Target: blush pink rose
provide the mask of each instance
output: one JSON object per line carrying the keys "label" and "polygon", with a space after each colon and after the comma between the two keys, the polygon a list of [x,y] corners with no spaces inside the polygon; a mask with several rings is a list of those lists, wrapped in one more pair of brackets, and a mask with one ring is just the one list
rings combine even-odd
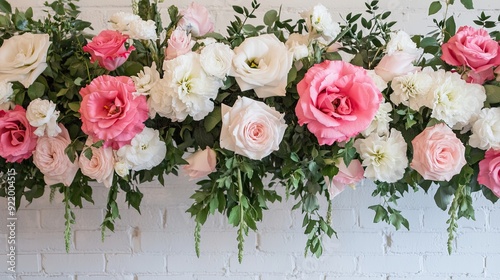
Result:
{"label": "blush pink rose", "polygon": [[485,158],[479,162],[479,167],[478,182],[492,190],[492,191],[496,196],[500,197],[500,150],[489,149],[485,154]]}
{"label": "blush pink rose", "polygon": [[310,68],[303,79],[297,84],[297,89],[300,96],[295,111],[300,125],[307,124],[308,130],[314,134],[321,145],[331,145],[335,142],[345,141],[366,129],[372,121],[383,98],[381,93],[364,69],[343,61],[325,61]]}
{"label": "blush pink rose", "polygon": [[35,128],[30,125],[26,117],[26,110],[17,104],[14,109],[8,111],[0,110],[0,156],[6,159],[7,162],[17,162],[19,163],[25,159],[30,158],[34,149],[35,149],[38,137],[34,134]]}
{"label": "blush pink rose", "polygon": [[216,170],[216,155],[215,151],[208,147],[206,149],[197,151],[185,159],[189,163],[183,167],[184,171],[193,179],[202,177],[206,176]]}
{"label": "blush pink rose", "polygon": [[143,122],[148,118],[148,110],[145,96],[139,96],[135,97],[133,94],[136,90],[132,79],[124,76],[115,77],[104,75],[96,78],[88,85],[80,90],[82,100],[79,111],[81,115],[82,125],[82,130],[96,141],[104,139],[106,147],[110,146],[115,150],[129,143],[135,135],[143,130],[144,126]]}
{"label": "blush pink rose", "polygon": [[346,166],[344,161],[342,159],[337,166],[339,169],[338,173],[333,177],[331,182],[328,177],[324,177],[328,185],[328,190],[330,195],[330,199],[332,199],[343,191],[347,185],[354,185],[359,182],[364,178],[364,170],[360,161],[355,159],[350,162],[349,166]]}
{"label": "blush pink rose", "polygon": [[129,36],[124,35],[117,31],[107,30],[103,30],[96,36],[87,45],[83,47],[83,51],[90,53],[92,62],[98,61],[100,66],[110,71],[114,70],[123,64],[128,58],[130,54],[136,48],[133,46],[129,46],[128,51],[125,45],[125,43]]}
{"label": "blush pink rose", "polygon": [[500,65],[500,45],[498,41],[493,40],[485,29],[477,29],[467,26],[463,26],[458,29],[456,34],[446,43],[442,47],[442,54],[441,59],[447,63],[454,66],[464,67],[465,66],[469,68],[475,73],[470,80],[471,82],[482,83],[487,79],[493,79],[493,68]]}
{"label": "blush pink rose", "polygon": [[44,136],[39,138],[37,144],[35,151],[33,153],[33,162],[38,169],[44,174],[44,180],[47,185],[52,185],[61,183],[68,187],[72,182],[78,170],[78,158],[72,163],[65,152],[66,147],[71,143],[71,139],[67,130],[62,124],[58,124],[62,131],[55,137]]}
{"label": "blush pink rose", "polygon": [[214,28],[214,23],[210,16],[209,11],[203,6],[193,2],[189,5],[187,9],[181,11],[182,18],[179,20],[178,25],[183,29],[189,32],[194,36],[198,37],[206,35],[208,33],[213,32]]}
{"label": "blush pink rose", "polygon": [[79,165],[83,175],[85,175],[92,179],[96,180],[99,183],[103,183],[105,187],[110,188],[112,184],[113,180],[115,160],[114,156],[113,151],[110,147],[99,147],[101,148],[91,147],[93,143],[91,136],[86,141],[86,149],[88,148],[92,150],[92,156],[89,160],[83,153],[79,158]]}
{"label": "blush pink rose", "polygon": [[453,131],[446,124],[442,123],[427,128],[412,140],[413,150],[413,159],[410,166],[420,174],[427,180],[440,181],[449,181],[454,175],[459,174],[462,168],[466,164],[465,155],[465,148],[462,142],[458,139]]}
{"label": "blush pink rose", "polygon": [[421,67],[416,67],[413,63],[419,57],[419,53],[409,53],[401,51],[397,51],[393,53],[385,55],[374,69],[376,74],[382,78],[386,82],[390,82],[396,77],[401,76],[419,71]]}
{"label": "blush pink rose", "polygon": [[190,52],[195,43],[195,42],[191,40],[191,35],[186,33],[187,32],[181,29],[177,29],[172,32],[171,37],[167,41],[168,45],[166,49],[166,55],[165,59],[170,60],[187,53]]}

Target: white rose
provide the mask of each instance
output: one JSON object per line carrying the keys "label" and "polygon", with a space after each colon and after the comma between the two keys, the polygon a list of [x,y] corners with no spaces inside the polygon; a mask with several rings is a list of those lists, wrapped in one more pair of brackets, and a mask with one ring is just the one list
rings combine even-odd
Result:
{"label": "white rose", "polygon": [[309,43],[308,36],[297,33],[291,33],[285,44],[288,49],[293,55],[295,60],[299,60],[301,59],[309,56],[309,49],[308,45]]}
{"label": "white rose", "polygon": [[169,118],[174,121],[182,121],[189,115],[195,120],[201,120],[211,112],[214,108],[214,102],[210,99],[215,99],[219,89],[222,85],[222,81],[214,77],[208,75],[201,66],[199,54],[191,52],[189,53],[164,62],[164,78],[157,83],[150,92],[150,97],[148,100],[150,111],[152,117],[157,113],[161,116]]}
{"label": "white rose", "polygon": [[460,129],[468,125],[480,112],[483,107],[486,95],[483,85],[468,83],[461,78],[460,74],[451,72],[447,72],[444,70],[440,70],[431,74],[434,82],[434,87],[430,90],[434,97],[434,102],[431,117],[443,121],[451,127],[455,129]]}
{"label": "white rose", "polygon": [[135,20],[129,23],[129,30],[128,35],[129,35],[131,39],[146,40],[155,40],[157,39],[156,28],[156,24],[154,21],[150,20],[146,21],[142,20]]}
{"label": "white rose", "polygon": [[138,76],[133,76],[131,77],[136,87],[137,93],[133,94],[140,95],[148,95],[149,92],[160,79],[160,73],[157,71],[155,62],[153,62],[151,67],[145,67],[136,75]]}
{"label": "white rose", "polygon": [[469,140],[469,144],[474,147],[484,150],[493,149],[500,150],[500,108],[496,107],[497,108],[483,108],[479,114],[478,118],[475,122],[472,127],[472,134]]}
{"label": "white rose", "polygon": [[390,34],[390,39],[386,47],[386,53],[388,54],[392,54],[398,51],[406,52],[407,53],[415,53],[419,55],[422,53],[422,49],[417,48],[416,44],[412,41],[411,37],[405,32],[401,30],[400,31],[393,33]]}
{"label": "white rose", "polygon": [[48,49],[51,44],[49,34],[40,34],[24,33],[24,34],[14,36],[4,41],[3,45],[0,48],[0,80],[11,82],[18,81],[27,88],[33,83],[36,79],[47,67],[46,59]]}
{"label": "white rose", "polygon": [[231,108],[225,105],[222,106],[222,126],[220,138],[220,146],[239,154],[255,160],[260,160],[274,151],[278,150],[287,126],[284,119],[284,115],[262,102],[245,97],[238,97],[238,99]]}
{"label": "white rose", "polygon": [[365,177],[370,179],[384,182],[393,183],[404,177],[405,170],[408,165],[408,160],[406,156],[407,149],[407,145],[401,133],[395,129],[391,129],[390,135],[380,136],[378,134],[374,133],[364,139],[357,139],[354,144],[354,145],[362,160],[362,165],[366,167],[364,175]]}
{"label": "white rose", "polygon": [[13,92],[12,83],[4,81],[0,81],[0,110],[9,110],[11,106],[12,102],[10,101],[13,94]]}
{"label": "white rose", "polygon": [[113,29],[122,32],[120,33],[128,34],[129,28],[129,24],[134,21],[142,21],[142,19],[137,15],[131,13],[119,12],[114,14],[113,14],[110,19],[111,24]]}
{"label": "white rose", "polygon": [[235,55],[232,62],[232,71],[231,75],[235,77],[238,84],[242,91],[254,89],[256,94],[260,98],[264,98],[274,96],[285,96],[287,83],[288,73],[292,66],[293,58],[293,54],[287,50],[286,46],[281,42],[272,34],[259,35],[261,36],[246,38],[242,44],[234,49]]}
{"label": "white rose", "polygon": [[394,78],[391,84],[393,92],[390,96],[390,100],[397,105],[402,104],[409,107],[417,112],[423,105],[432,109],[434,96],[432,95],[430,91],[433,85],[433,80],[428,71],[424,71],[412,73]]}
{"label": "white rose", "polygon": [[227,45],[222,43],[214,43],[206,46],[201,50],[200,57],[201,66],[202,66],[206,73],[215,77],[222,80],[225,80],[231,69],[231,64],[234,54],[233,50]]}
{"label": "white rose", "polygon": [[332,20],[331,16],[326,7],[320,4],[314,6],[312,11],[309,11],[301,13],[302,17],[306,20],[306,25],[311,35],[317,34],[322,35],[325,39],[330,40],[334,39],[341,31],[340,25]]}
{"label": "white rose", "polygon": [[[119,166],[124,164],[129,166],[129,168],[135,171],[144,170],[149,170],[162,162],[166,154],[166,143],[160,140],[158,131],[147,127],[145,127],[143,131],[135,136],[134,137],[129,145],[122,146],[116,153],[118,158],[118,162],[123,162],[118,165],[118,169],[124,169],[124,166]],[[115,165],[115,171],[117,168],[115,163]],[[123,174],[122,170],[118,170]]]}
{"label": "white rose", "polygon": [[56,110],[56,105],[51,101],[38,98],[30,102],[27,108],[26,113],[26,117],[31,126],[38,128],[34,132],[35,135],[40,136],[44,136],[46,131],[46,136],[53,137],[61,132],[61,128],[57,125],[57,119],[59,116],[60,112]]}
{"label": "white rose", "polygon": [[374,132],[380,136],[385,135],[389,133],[389,124],[392,119],[390,116],[390,112],[392,111],[392,106],[390,102],[386,102],[381,104],[374,118],[366,130],[362,131],[362,135],[366,137],[367,136]]}

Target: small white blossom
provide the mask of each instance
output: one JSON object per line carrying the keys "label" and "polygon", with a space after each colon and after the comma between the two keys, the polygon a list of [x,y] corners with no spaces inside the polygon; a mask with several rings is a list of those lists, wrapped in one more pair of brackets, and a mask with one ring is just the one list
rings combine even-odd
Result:
{"label": "small white blossom", "polygon": [[130,13],[121,12],[117,12],[111,16],[110,21],[113,29],[125,34],[127,34],[130,29],[129,28],[129,24],[134,21],[142,21],[142,19],[137,15]]}
{"label": "small white blossom", "polygon": [[150,20],[146,21],[140,20],[135,20],[129,23],[129,31],[128,35],[133,39],[144,40],[156,40],[157,38],[156,29],[156,25],[154,21]]}
{"label": "small white blossom", "polygon": [[469,144],[473,147],[485,150],[491,149],[500,150],[500,108],[496,107],[497,108],[483,108],[479,114],[477,119],[474,123],[472,127],[472,134],[469,140]]}
{"label": "small white blossom", "polygon": [[364,175],[367,178],[374,180],[391,183],[398,181],[404,176],[405,170],[408,165],[408,160],[406,156],[407,145],[401,133],[395,129],[391,129],[390,135],[380,136],[378,134],[374,133],[364,139],[357,139],[354,144],[354,145],[362,160],[362,165],[366,167]]}
{"label": "small white blossom", "polygon": [[391,37],[386,47],[386,53],[390,55],[398,51],[400,51],[408,53],[422,53],[422,50],[418,48],[417,47],[416,43],[412,41],[410,36],[405,32],[401,30],[397,31],[399,32],[391,33],[390,37]]}
{"label": "small white blossom", "polygon": [[228,45],[221,43],[214,43],[206,46],[201,50],[200,57],[201,66],[202,66],[206,73],[219,79],[225,80],[231,69],[232,64],[232,60],[234,56],[234,52]]}
{"label": "small white blossom", "polygon": [[309,49],[308,45],[309,43],[308,36],[297,33],[291,33],[285,44],[288,49],[292,54],[293,52],[294,60],[299,60],[301,59],[309,56]]}
{"label": "small white blossom", "polygon": [[397,105],[402,104],[409,107],[417,112],[422,106],[433,108],[433,100],[434,98],[430,91],[434,84],[433,80],[427,71],[421,71],[423,72],[410,73],[403,76],[395,77],[393,80],[391,85],[393,92],[390,96],[390,100]]}
{"label": "small white blossom", "polygon": [[4,81],[0,81],[0,110],[8,110],[11,106],[11,97],[13,93],[12,83]]}
{"label": "small white blossom", "polygon": [[[129,145],[122,146],[116,153],[118,160],[123,166],[118,165],[118,169],[124,169],[125,165],[134,171],[145,170],[149,170],[162,162],[166,154],[166,145],[159,137],[159,132],[151,128],[145,127],[143,131],[135,136],[134,137]],[[115,171],[117,170],[116,163],[115,165]]]}
{"label": "small white blossom", "polygon": [[26,113],[26,117],[32,127],[38,127],[34,132],[34,134],[41,137],[45,135],[45,132],[49,137],[53,137],[61,132],[61,128],[57,125],[57,119],[59,116],[60,112],[56,110],[56,105],[51,101],[38,98],[30,102],[27,108]]}
{"label": "small white blossom", "polygon": [[303,12],[301,15],[306,20],[306,24],[311,35],[316,34],[316,33],[328,40],[334,39],[341,31],[340,25],[336,22],[333,21],[331,16],[326,7],[320,4],[314,6],[312,11]]}
{"label": "small white blossom", "polygon": [[145,67],[136,75],[138,76],[133,76],[131,77],[136,87],[136,91],[135,95],[148,95],[150,91],[154,86],[160,79],[160,73],[157,71],[155,62],[153,62],[151,67]]}
{"label": "small white blossom", "polygon": [[391,103],[386,102],[381,104],[374,118],[368,128],[363,131],[362,134],[365,137],[369,135],[373,132],[381,136],[385,135],[389,133],[389,124],[392,119],[390,116],[390,112],[392,111],[392,107]]}
{"label": "small white blossom", "polygon": [[129,171],[131,167],[128,164],[123,158],[122,161],[116,161],[114,165],[114,170],[120,177],[124,178],[129,175]]}

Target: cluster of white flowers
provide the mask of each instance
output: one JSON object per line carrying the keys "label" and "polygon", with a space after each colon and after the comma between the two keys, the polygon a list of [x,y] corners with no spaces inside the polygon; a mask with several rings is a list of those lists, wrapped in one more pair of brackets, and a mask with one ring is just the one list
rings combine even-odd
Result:
{"label": "cluster of white flowers", "polygon": [[110,19],[111,24],[113,29],[118,31],[128,36],[132,39],[145,40],[157,40],[156,26],[155,22],[151,20],[146,21],[142,20],[139,16],[131,13],[119,12],[112,15]]}

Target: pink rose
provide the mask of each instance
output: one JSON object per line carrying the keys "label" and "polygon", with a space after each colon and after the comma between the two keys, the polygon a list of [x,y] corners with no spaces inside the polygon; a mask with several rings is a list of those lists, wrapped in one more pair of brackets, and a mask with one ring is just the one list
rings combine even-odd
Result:
{"label": "pink rose", "polygon": [[444,122],[430,127],[428,127],[412,140],[413,150],[413,159],[410,166],[420,174],[427,180],[440,181],[449,181],[454,175],[459,174],[462,168],[466,164],[465,155],[465,148],[462,142],[458,139],[453,131]]}
{"label": "pink rose", "polygon": [[384,79],[385,82],[390,82],[396,77],[401,76],[418,71],[421,68],[414,66],[413,62],[418,59],[419,53],[411,53],[400,51],[393,52],[395,53],[385,55],[374,69],[376,74]]}
{"label": "pink rose", "polygon": [[178,23],[178,26],[194,35],[194,36],[199,37],[206,35],[208,33],[213,32],[214,28],[214,23],[209,14],[208,10],[203,6],[193,2],[188,7],[188,8],[180,12],[182,16]]}
{"label": "pink rose", "polygon": [[372,121],[383,98],[381,93],[363,68],[341,61],[325,61],[310,68],[303,79],[296,85],[300,97],[295,110],[300,125],[307,124],[307,129],[317,137],[319,144],[331,145],[335,142],[345,141],[366,129]]}
{"label": "pink rose", "polygon": [[488,80],[492,80],[496,77],[493,71],[493,68],[480,72],[474,72],[473,70],[467,71],[467,72],[463,74],[462,79],[469,83],[482,84],[486,81]]}
{"label": "pink rose", "polygon": [[208,147],[206,149],[197,151],[185,159],[189,164],[184,166],[184,170],[192,179],[206,176],[216,170],[215,165],[216,167],[216,155],[215,151]]}
{"label": "pink rose", "polygon": [[346,185],[353,185],[361,181],[364,177],[364,170],[360,161],[355,159],[350,162],[349,166],[346,166],[344,161],[340,160],[339,164],[337,166],[339,169],[338,173],[333,177],[331,181],[326,176],[325,179],[327,181],[329,194],[330,194],[330,199],[332,199],[339,194],[344,190]]}
{"label": "pink rose", "polygon": [[491,189],[496,196],[500,197],[500,150],[489,149],[485,154],[485,158],[479,162],[479,167],[478,182],[483,185]]}
{"label": "pink rose", "polygon": [[107,188],[111,187],[113,180],[115,159],[113,154],[113,150],[109,147],[104,147],[96,148],[91,146],[93,143],[91,136],[87,140],[85,149],[90,148],[92,151],[92,156],[89,160],[83,153],[79,158],[79,165],[82,173],[92,179],[94,179],[99,183],[103,183]]}
{"label": "pink rose", "polygon": [[135,135],[143,130],[144,126],[143,122],[148,118],[148,110],[145,96],[138,96],[136,97],[132,94],[136,91],[135,86],[131,78],[123,76],[116,77],[104,75],[95,79],[88,85],[80,90],[80,94],[82,98],[80,109],[82,124],[82,130],[97,141],[104,140],[106,147],[110,146],[115,150],[129,143]]}
{"label": "pink rose", "polygon": [[496,74],[496,81],[500,82],[500,66],[496,68],[494,73]]}
{"label": "pink rose", "polygon": [[493,40],[485,29],[474,29],[473,27],[463,26],[458,29],[456,34],[446,43],[442,47],[442,54],[441,59],[450,65],[462,67],[469,67],[475,74],[476,79],[470,79],[471,82],[482,83],[487,79],[493,79],[492,68],[500,65],[500,45],[497,41]]}
{"label": "pink rose", "polygon": [[98,61],[99,65],[107,70],[112,71],[119,67],[126,61],[130,54],[135,48],[134,46],[130,46],[127,51],[125,43],[129,36],[124,35],[117,31],[107,30],[103,30],[96,36],[87,45],[83,47],[83,51],[90,53],[92,62]]}
{"label": "pink rose", "polygon": [[34,133],[35,128],[30,125],[26,117],[26,110],[17,104],[13,110],[7,111],[0,110],[0,156],[6,159],[7,162],[17,162],[19,163],[25,159],[31,157],[32,153],[36,146],[37,141],[37,137]]}
{"label": "pink rose", "polygon": [[62,131],[55,137],[44,136],[38,139],[37,145],[35,150],[33,153],[33,162],[38,169],[44,174],[44,180],[47,185],[52,185],[61,183],[68,187],[72,182],[78,170],[78,158],[72,163],[65,152],[66,147],[71,143],[71,139],[67,130],[61,123],[59,125]]}
{"label": "pink rose", "polygon": [[171,37],[167,40],[168,45],[166,49],[166,55],[165,59],[170,60],[187,53],[190,52],[195,43],[195,42],[191,40],[191,35],[188,35],[183,29],[177,29],[172,32]]}

